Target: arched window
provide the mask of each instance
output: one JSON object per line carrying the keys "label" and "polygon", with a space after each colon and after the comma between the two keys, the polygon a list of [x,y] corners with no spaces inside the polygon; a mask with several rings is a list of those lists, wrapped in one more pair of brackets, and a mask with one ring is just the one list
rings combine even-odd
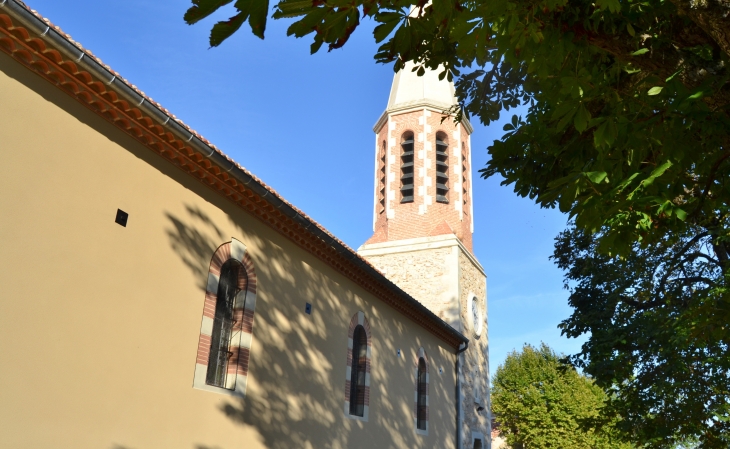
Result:
{"label": "arched window", "polygon": [[475,439],[474,442],[473,448],[476,449],[481,449],[483,448],[481,439]]}
{"label": "arched window", "polygon": [[382,213],[385,211],[386,199],[386,142],[383,140],[379,160],[379,175],[378,198],[380,208],[378,213]]}
{"label": "arched window", "polygon": [[249,361],[255,311],[257,278],[252,261],[243,243],[235,239],[220,246],[214,253],[209,268],[196,361],[193,388],[238,396],[245,396],[248,374]]}
{"label": "arched window", "polygon": [[416,358],[417,362],[415,371],[416,377],[415,406],[415,417],[416,433],[422,435],[428,435],[428,424],[429,406],[428,391],[429,389],[428,358],[423,347],[420,347]]}
{"label": "arched window", "polygon": [[401,140],[401,146],[402,150],[401,155],[401,203],[413,202],[414,198],[414,134],[410,131],[403,134]]}
{"label": "arched window", "polygon": [[359,311],[351,319],[348,334],[348,346],[346,376],[344,413],[349,418],[365,421],[368,421],[370,394],[370,363],[371,355],[370,351],[371,339],[371,333],[369,324],[363,312]]}
{"label": "arched window", "polygon": [[421,430],[427,430],[428,414],[428,406],[427,402],[428,392],[428,385],[426,364],[425,360],[422,356],[418,362],[417,391],[417,428]]}
{"label": "arched window", "polygon": [[355,329],[353,336],[353,342],[351,372],[350,409],[350,414],[355,416],[364,417],[366,372],[367,355],[367,339],[365,331],[362,325],[358,325]]}
{"label": "arched window", "polygon": [[222,265],[218,285],[207,371],[206,384],[231,389],[235,386],[235,370],[233,370],[233,381],[227,381],[229,370],[228,371],[229,362],[234,353],[231,347],[237,336],[234,327],[236,320],[234,316],[234,308],[238,294],[246,288],[247,283],[247,277],[241,262],[234,259],[229,259]]}
{"label": "arched window", "polygon": [[449,189],[448,184],[448,139],[445,133],[439,131],[436,135],[436,202],[448,203],[448,193]]}

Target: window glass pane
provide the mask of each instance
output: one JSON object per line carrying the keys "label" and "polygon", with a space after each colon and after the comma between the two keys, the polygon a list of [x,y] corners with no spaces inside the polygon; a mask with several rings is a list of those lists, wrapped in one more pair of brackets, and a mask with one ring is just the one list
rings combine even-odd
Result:
{"label": "window glass pane", "polygon": [[367,337],[363,327],[359,325],[355,329],[353,336],[353,342],[351,374],[350,409],[350,414],[358,416],[364,416],[365,388],[365,384],[367,356]]}
{"label": "window glass pane", "polygon": [[229,360],[232,354],[230,344],[234,322],[234,308],[236,297],[245,285],[245,272],[240,262],[234,259],[230,259],[222,266],[219,280],[211,342],[206,380],[207,384],[226,388],[227,384],[226,379]]}
{"label": "window glass pane", "polygon": [[428,392],[426,363],[424,359],[420,357],[418,365],[417,394],[417,429],[426,430],[427,414],[427,394]]}

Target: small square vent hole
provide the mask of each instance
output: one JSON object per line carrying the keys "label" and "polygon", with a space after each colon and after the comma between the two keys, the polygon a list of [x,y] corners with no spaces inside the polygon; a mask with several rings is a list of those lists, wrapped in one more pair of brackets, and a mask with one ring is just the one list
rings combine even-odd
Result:
{"label": "small square vent hole", "polygon": [[128,213],[120,209],[118,209],[116,215],[116,217],[115,222],[120,225],[124,227],[126,227],[128,219]]}

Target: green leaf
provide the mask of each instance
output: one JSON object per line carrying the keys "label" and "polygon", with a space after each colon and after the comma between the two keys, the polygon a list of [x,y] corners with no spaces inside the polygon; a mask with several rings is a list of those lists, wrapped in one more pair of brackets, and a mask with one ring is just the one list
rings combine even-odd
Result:
{"label": "green leaf", "polygon": [[244,22],[248,20],[253,34],[262,39],[264,38],[264,33],[266,25],[266,18],[268,11],[268,0],[237,0],[234,6],[240,12],[228,20],[219,22],[212,28],[210,36],[210,43],[211,47],[215,47],[219,45],[239,29]]}
{"label": "green leaf", "polygon": [[701,90],[687,97],[687,100],[696,100],[702,98],[704,95],[704,91]]}
{"label": "green leaf", "polygon": [[249,16],[242,12],[227,20],[219,22],[215,24],[211,31],[209,41],[211,47],[215,47],[219,45],[236,31],[237,31]]}
{"label": "green leaf", "polygon": [[561,102],[558,106],[553,112],[551,119],[553,120],[557,120],[563,117],[568,113],[575,110],[575,105],[570,102]]}
{"label": "green leaf", "polygon": [[604,122],[606,127],[603,135],[605,144],[610,147],[615,142],[618,132],[616,124],[612,118],[610,118]]}
{"label": "green leaf", "polygon": [[641,181],[647,185],[652,182],[657,178],[661,176],[673,165],[672,161],[667,160],[663,163],[654,169],[651,174],[645,181]]}
{"label": "green leaf", "polygon": [[588,172],[584,173],[584,177],[585,175],[592,183],[597,184],[598,184],[604,181],[608,182],[607,176],[607,172],[602,172],[596,171],[594,172]]}
{"label": "green leaf", "polygon": [[648,48],[643,48],[631,53],[631,56],[638,56],[646,53],[650,51],[649,50]]}
{"label": "green leaf", "polygon": [[262,39],[264,38],[264,36],[269,8],[269,0],[237,0],[235,4],[236,8],[245,13],[249,14],[249,24],[253,34]]}
{"label": "green leaf", "polygon": [[587,125],[591,118],[590,114],[583,104],[581,104],[576,113],[574,120],[574,125],[577,131],[581,133],[586,129]]}
{"label": "green leaf", "polygon": [[574,116],[575,116],[577,109],[578,108],[572,108],[567,112],[559,122],[556,128],[557,131],[561,131],[565,129],[568,124],[572,121]]}
{"label": "green leaf", "polygon": [[392,32],[401,22],[401,15],[394,13],[391,15],[386,17],[388,20],[383,23],[379,25],[374,29],[373,34],[377,43],[381,42],[389,36]]}
{"label": "green leaf", "polygon": [[681,70],[677,70],[679,71],[675,71],[672,75],[665,79],[667,80],[664,81],[668,82],[675,78],[676,76],[677,75],[683,71]]}
{"label": "green leaf", "polygon": [[309,12],[299,20],[291,24],[287,30],[287,35],[293,35],[297,37],[302,37],[313,32],[317,26],[321,24],[328,12],[327,8],[315,8]]}
{"label": "green leaf", "polygon": [[615,13],[620,11],[621,6],[618,0],[596,0],[596,4],[600,9],[604,10],[608,9],[610,12]]}
{"label": "green leaf", "polygon": [[312,54],[316,53],[320,49],[324,42],[323,42],[322,38],[318,35],[316,35],[313,42],[310,46],[310,54]]}
{"label": "green leaf", "polygon": [[608,121],[604,122],[595,130],[593,135],[594,139],[594,144],[596,147],[600,147],[606,144],[606,140],[605,135],[608,124]]}
{"label": "green leaf", "polygon": [[661,86],[656,86],[649,89],[648,94],[649,95],[651,96],[659,94],[663,89],[663,87]]}
{"label": "green leaf", "polygon": [[311,0],[286,0],[288,1],[283,1],[276,5],[276,10],[273,15],[274,19],[300,17],[313,9]]}
{"label": "green leaf", "polygon": [[633,27],[630,23],[627,23],[627,30],[628,32],[632,37],[635,36],[635,31]]}
{"label": "green leaf", "polygon": [[663,175],[673,164],[673,162],[668,160],[663,163],[655,168],[648,177],[641,181],[639,185],[626,197],[630,200],[634,198],[641,190],[650,185],[659,177]]}
{"label": "green leaf", "polygon": [[208,16],[223,6],[232,2],[232,0],[192,0],[193,6],[188,9],[184,15],[184,21],[190,25],[194,24]]}
{"label": "green leaf", "polygon": [[692,47],[686,47],[681,50],[687,51],[699,57],[705,61],[713,61],[713,50],[711,46],[706,44]]}

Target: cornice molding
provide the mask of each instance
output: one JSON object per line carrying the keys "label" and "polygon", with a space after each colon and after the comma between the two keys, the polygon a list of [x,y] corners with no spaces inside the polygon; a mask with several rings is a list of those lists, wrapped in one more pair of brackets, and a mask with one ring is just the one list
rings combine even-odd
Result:
{"label": "cornice molding", "polygon": [[[237,165],[192,131],[186,142],[170,126],[185,127],[159,106],[137,91],[142,99],[139,104],[134,104],[115,88],[118,83],[126,83],[107,67],[112,79],[100,79],[84,69],[79,62],[85,55],[101,64],[96,58],[66,37],[65,45],[83,53],[76,62],[65,56],[63,49],[55,48],[44,39],[45,32],[56,28],[33,12],[11,0],[0,1],[0,50],[80,103],[172,164],[209,187],[331,267],[456,349],[469,340],[438,318],[382,275],[353,251],[327,233],[330,243],[312,232],[324,229],[301,213],[292,218],[282,212],[286,203],[274,192],[267,188],[262,194],[260,184],[252,182],[245,184],[231,174]],[[21,8],[38,20],[47,23],[48,27],[42,35],[31,30],[15,17],[15,13],[5,8],[12,4],[16,9]],[[155,105],[166,120],[146,114],[139,106],[146,100]],[[230,164],[227,170],[211,160],[215,156]]]}
{"label": "cornice molding", "polygon": [[443,234],[445,235],[432,236],[368,244],[361,245],[357,250],[358,254],[366,258],[372,256],[420,251],[448,247],[458,247],[481,273],[486,277],[486,272],[474,255],[470,252],[456,235],[452,234]]}
{"label": "cornice molding", "polygon": [[[394,116],[420,110],[427,109],[437,114],[448,115],[443,113],[450,108],[450,105],[444,104],[438,104],[434,102],[426,100],[427,101],[417,101],[398,104],[391,108],[385,110],[381,115],[373,127],[373,131],[377,134],[385,123],[387,123],[388,116]],[[469,134],[473,134],[473,127],[468,119],[465,116],[460,122]]]}

